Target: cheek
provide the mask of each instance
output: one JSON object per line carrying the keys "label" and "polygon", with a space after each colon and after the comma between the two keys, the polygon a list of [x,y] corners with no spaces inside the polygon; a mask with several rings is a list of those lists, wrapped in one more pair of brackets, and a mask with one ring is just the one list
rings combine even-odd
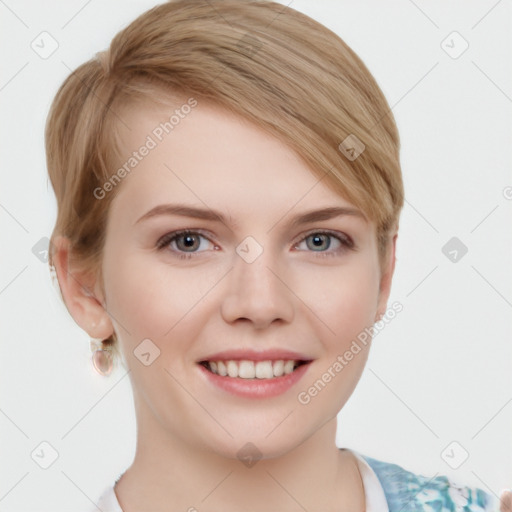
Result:
{"label": "cheek", "polygon": [[323,326],[323,338],[328,344],[338,346],[348,344],[362,331],[374,323],[378,294],[378,270],[375,266],[372,258],[359,258],[353,264],[345,266],[321,268],[314,277],[315,278],[303,283],[303,291],[297,295],[306,298],[304,301],[317,316],[317,323]]}
{"label": "cheek", "polygon": [[304,383],[297,398],[300,404],[306,405],[309,416],[324,415],[327,410],[331,416],[340,411],[353,392],[363,372],[368,356],[371,339],[366,329],[374,324],[378,291],[378,272],[371,258],[366,259],[362,258],[356,264],[340,267],[323,276],[324,286],[311,286],[308,304],[315,313],[316,334],[323,347],[324,352],[315,369]]}
{"label": "cheek", "polygon": [[164,264],[156,262],[148,265],[148,258],[140,256],[126,256],[118,261],[111,260],[113,264],[105,264],[105,279],[109,295],[108,308],[112,318],[117,324],[117,330],[123,340],[130,339],[130,345],[139,343],[143,339],[148,338],[155,342],[161,349],[165,348],[163,343],[165,339],[178,337],[183,324],[190,328],[188,320],[192,317],[194,308],[199,306],[202,291],[197,281],[201,278],[189,272],[180,272],[175,269],[167,268]]}

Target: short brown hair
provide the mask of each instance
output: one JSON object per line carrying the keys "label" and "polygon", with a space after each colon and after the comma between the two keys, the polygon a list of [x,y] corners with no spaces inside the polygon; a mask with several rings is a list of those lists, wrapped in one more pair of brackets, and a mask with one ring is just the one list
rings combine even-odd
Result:
{"label": "short brown hair", "polygon": [[[58,91],[50,109],[45,132],[48,171],[59,209],[51,241],[59,234],[71,239],[72,264],[100,275],[109,206],[119,186],[99,201],[92,192],[110,178],[120,157],[116,130],[123,106],[135,101],[175,94],[212,102],[251,121],[280,139],[297,152],[316,175],[357,207],[376,224],[380,263],[382,268],[392,233],[397,230],[404,194],[399,158],[399,136],[389,105],[375,80],[361,60],[340,37],[321,24],[294,9],[267,0],[174,0],[154,7],[140,16],[114,37],[109,49],[81,65],[68,76]],[[345,140],[357,140],[364,144],[364,150],[356,159],[343,150]],[[53,268],[52,247],[50,243],[49,262]],[[115,344],[115,333],[109,342]]]}

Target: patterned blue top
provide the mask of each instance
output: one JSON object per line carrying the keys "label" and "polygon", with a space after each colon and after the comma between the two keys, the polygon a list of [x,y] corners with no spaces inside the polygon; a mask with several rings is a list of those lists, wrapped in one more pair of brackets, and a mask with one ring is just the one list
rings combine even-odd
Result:
{"label": "patterned blue top", "polygon": [[499,498],[480,489],[457,485],[445,476],[440,476],[429,478],[406,470],[396,464],[380,461],[361,454],[364,459],[375,472],[383,488],[389,507],[389,512],[499,512]]}

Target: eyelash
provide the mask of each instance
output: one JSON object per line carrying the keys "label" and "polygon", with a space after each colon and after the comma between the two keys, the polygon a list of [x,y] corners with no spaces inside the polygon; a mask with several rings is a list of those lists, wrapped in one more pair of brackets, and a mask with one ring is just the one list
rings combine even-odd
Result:
{"label": "eyelash", "polygon": [[[311,236],[314,235],[327,235],[336,239],[340,242],[341,247],[333,251],[305,251],[315,253],[319,257],[328,257],[337,256],[347,251],[356,251],[357,249],[351,238],[347,236],[340,236],[339,233],[328,230],[318,230],[314,231],[311,231],[302,237],[298,242],[294,243],[294,247]],[[188,235],[199,235],[211,242],[208,237],[201,230],[194,230],[186,229],[184,230],[175,231],[165,235],[157,242],[156,246],[158,251],[162,251],[173,241],[181,236]],[[174,256],[180,259],[191,259],[197,251],[189,253],[184,253],[171,249],[174,254]]]}

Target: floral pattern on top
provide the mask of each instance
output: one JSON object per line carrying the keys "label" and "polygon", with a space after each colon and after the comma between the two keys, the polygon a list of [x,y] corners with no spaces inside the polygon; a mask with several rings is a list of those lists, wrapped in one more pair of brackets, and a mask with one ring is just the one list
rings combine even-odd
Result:
{"label": "floral pattern on top", "polygon": [[445,476],[426,477],[406,470],[396,464],[384,462],[361,454],[374,471],[380,481],[387,499],[390,512],[499,512],[499,499],[481,489],[459,485]]}

